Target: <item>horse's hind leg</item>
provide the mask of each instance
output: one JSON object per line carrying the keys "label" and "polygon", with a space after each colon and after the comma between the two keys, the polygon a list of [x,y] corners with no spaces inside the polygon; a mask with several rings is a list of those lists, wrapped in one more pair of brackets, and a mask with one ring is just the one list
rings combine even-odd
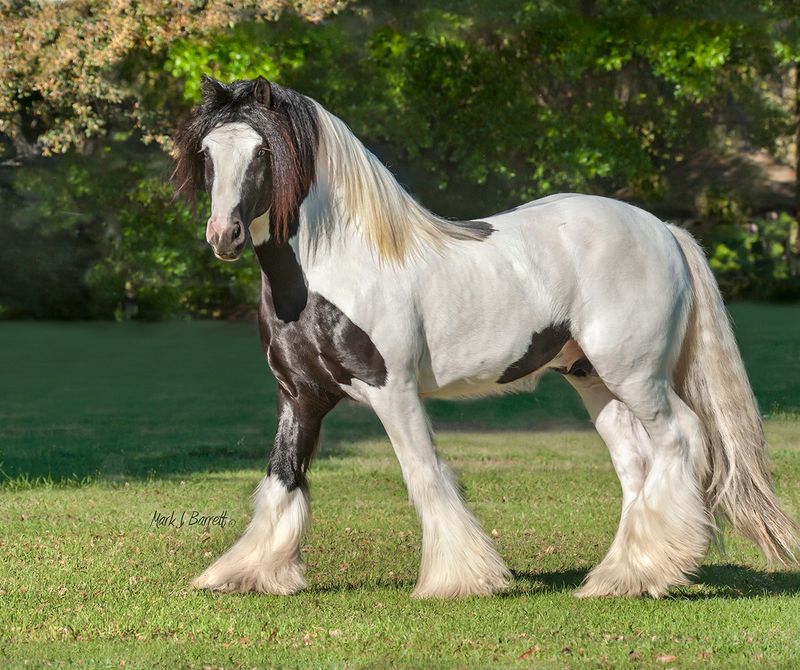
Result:
{"label": "horse's hind leg", "polygon": [[391,387],[372,393],[369,400],[384,426],[395,450],[411,500],[415,506],[422,525],[422,557],[418,580],[414,593],[416,597],[452,598],[473,595],[489,595],[502,589],[508,584],[510,573],[476,519],[466,507],[452,475],[436,455],[427,416],[415,386],[410,383],[405,388]]}
{"label": "horse's hind leg", "polygon": [[641,424],[648,436],[649,451],[643,485],[627,507],[609,552],[600,564],[591,571],[579,592],[580,596],[647,595],[658,597],[665,594],[670,586],[688,583],[688,575],[694,574],[707,549],[713,525],[703,496],[701,483],[705,467],[705,448],[702,427],[697,417],[672,389],[668,379],[657,377],[609,386],[610,390],[622,401]]}
{"label": "horse's hind leg", "polygon": [[622,518],[626,513],[628,508],[641,490],[644,483],[650,450],[649,438],[640,421],[630,412],[626,406],[611,393],[601,379],[591,369],[584,366],[565,375],[566,380],[575,388],[582,400],[598,433],[605,443],[607,447],[622,490]]}

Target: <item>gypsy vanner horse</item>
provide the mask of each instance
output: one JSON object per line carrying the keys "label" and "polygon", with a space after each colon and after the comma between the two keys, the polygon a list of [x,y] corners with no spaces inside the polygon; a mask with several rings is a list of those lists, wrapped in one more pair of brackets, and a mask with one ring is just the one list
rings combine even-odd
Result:
{"label": "gypsy vanner horse", "polygon": [[253,518],[237,542],[192,582],[198,589],[289,594],[305,587],[299,543],[310,518],[305,474],[317,446],[322,418],[345,396],[368,405],[377,413],[390,439],[422,526],[422,560],[414,596],[443,598],[496,593],[508,585],[511,574],[463,500],[450,472],[437,456],[422,399],[476,396],[532,389],[543,372],[556,370],[575,388],[608,449],[623,491],[620,525],[607,556],[587,575],[579,596],[660,596],[695,573],[722,521],[752,539],[772,562],[795,561],[798,529],[781,509],[774,493],[760,417],[718,288],[702,251],[688,233],[626,203],[578,194],[553,195],[478,221],[450,221],[434,215],[413,200],[340,119],[306,96],[261,78],[224,84],[205,76],[202,100],[176,135],[176,188],[191,198],[204,188],[213,202],[205,236],[219,260],[235,261],[251,239],[262,273],[259,326],[266,357],[278,383],[277,431],[266,474],[255,492]]}

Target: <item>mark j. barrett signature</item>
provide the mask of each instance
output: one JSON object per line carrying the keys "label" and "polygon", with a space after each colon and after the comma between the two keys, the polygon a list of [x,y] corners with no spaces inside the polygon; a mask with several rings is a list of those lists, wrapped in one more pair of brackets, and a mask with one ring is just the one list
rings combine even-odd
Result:
{"label": "mark j. barrett signature", "polygon": [[153,512],[150,527],[164,528],[169,527],[176,528],[180,528],[184,526],[218,526],[222,528],[235,526],[235,521],[227,515],[227,511],[223,511],[219,514],[213,515],[204,515],[195,510],[187,510],[180,512],[173,511],[169,512],[161,512],[157,510]]}

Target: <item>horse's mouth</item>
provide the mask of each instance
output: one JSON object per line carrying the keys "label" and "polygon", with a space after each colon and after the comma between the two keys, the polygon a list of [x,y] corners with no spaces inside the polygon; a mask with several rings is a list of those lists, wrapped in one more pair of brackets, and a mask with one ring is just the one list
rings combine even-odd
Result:
{"label": "horse's mouth", "polygon": [[238,260],[241,256],[241,251],[237,252],[224,254],[214,251],[215,257],[220,260],[226,262],[234,262]]}

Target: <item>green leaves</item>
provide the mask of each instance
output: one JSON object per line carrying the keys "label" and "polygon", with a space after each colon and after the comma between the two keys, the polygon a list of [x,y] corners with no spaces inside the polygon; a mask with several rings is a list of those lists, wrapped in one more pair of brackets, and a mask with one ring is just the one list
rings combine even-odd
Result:
{"label": "green leaves", "polygon": [[164,69],[174,77],[183,80],[183,98],[191,102],[198,102],[200,98],[200,82],[203,74],[209,74],[224,81],[255,78],[260,75],[270,79],[278,78],[281,69],[266,45],[254,44],[249,40],[245,31],[235,31],[229,34],[212,39],[178,40],[170,45]]}
{"label": "green leaves", "polygon": [[[700,153],[713,157],[755,147],[778,151],[795,124],[792,107],[781,95],[800,52],[800,29],[794,0],[722,0],[553,2],[410,0],[401,4],[354,0],[346,11],[309,23],[342,4],[329,0],[301,3],[236,1],[219,10],[187,0],[185,9],[147,0],[120,14],[92,0],[82,0],[66,7],[43,5],[22,15],[3,14],[0,72],[0,129],[9,139],[7,153],[84,147],[85,155],[73,153],[46,168],[21,168],[13,186],[22,202],[12,208],[8,237],[16,245],[13,230],[35,230],[61,266],[78,273],[70,257],[80,258],[86,313],[111,314],[125,280],[136,282],[145,315],[222,314],[248,302],[258,283],[254,266],[215,264],[202,240],[202,218],[172,201],[167,158],[138,149],[137,139],[166,146],[177,121],[199,97],[200,75],[207,73],[226,81],[263,75],[311,96],[343,119],[425,205],[447,216],[471,218],[485,215],[555,191],[581,191],[614,195],[657,206],[684,161]],[[758,256],[781,268],[774,242],[754,246],[718,236],[717,268],[734,294],[769,292],[762,281],[750,282]],[[702,212],[717,223],[745,221],[746,207],[721,197]],[[302,16],[277,13],[290,3]],[[86,254],[60,252],[59,240],[65,249],[83,248]],[[92,6],[91,16],[78,10]]]}

